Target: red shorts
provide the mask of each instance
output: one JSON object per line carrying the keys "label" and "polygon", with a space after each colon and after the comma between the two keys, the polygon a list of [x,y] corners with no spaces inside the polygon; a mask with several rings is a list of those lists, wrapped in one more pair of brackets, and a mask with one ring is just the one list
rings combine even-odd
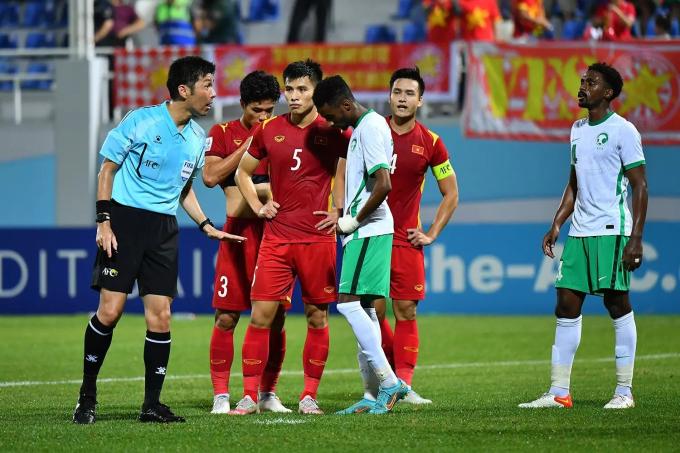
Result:
{"label": "red shorts", "polygon": [[252,300],[265,301],[280,300],[292,291],[296,276],[300,281],[303,302],[307,304],[325,304],[337,301],[336,282],[336,242],[298,243],[273,243],[265,239],[261,245],[251,293]]}
{"label": "red shorts", "polygon": [[243,243],[239,243],[224,241],[220,242],[215,272],[214,292],[212,304],[213,308],[229,311],[243,311],[251,309],[250,291],[254,272],[264,228],[264,221],[256,218],[227,218],[223,230],[228,233],[243,236],[248,239]]}
{"label": "red shorts", "polygon": [[423,300],[425,296],[425,282],[424,253],[422,248],[416,248],[408,246],[393,245],[391,261],[390,296],[392,299],[405,300]]}

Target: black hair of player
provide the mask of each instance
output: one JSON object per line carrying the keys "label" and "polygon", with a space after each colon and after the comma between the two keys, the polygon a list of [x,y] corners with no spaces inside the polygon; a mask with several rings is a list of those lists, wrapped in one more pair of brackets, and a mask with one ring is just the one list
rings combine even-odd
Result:
{"label": "black hair of player", "polygon": [[339,75],[333,75],[335,76],[328,77],[317,84],[313,94],[313,101],[317,109],[325,105],[335,107],[347,99],[354,102],[355,100],[351,90],[343,78]]}
{"label": "black hair of player", "polygon": [[619,96],[623,87],[623,80],[619,72],[612,66],[604,62],[597,62],[589,66],[588,70],[600,73],[607,84],[613,91],[613,95],[609,101],[613,100]]}
{"label": "black hair of player", "polygon": [[187,56],[178,59],[173,62],[169,68],[168,77],[166,85],[172,100],[181,100],[178,89],[180,85],[186,85],[192,93],[196,82],[207,75],[215,73],[215,64],[197,56]]}
{"label": "black hair of player", "polygon": [[323,73],[320,64],[310,59],[303,61],[297,61],[289,64],[283,71],[283,76],[284,84],[286,80],[295,80],[307,76],[315,87],[323,78]]}
{"label": "black hair of player", "polygon": [[240,98],[245,106],[253,102],[258,102],[268,100],[272,100],[275,104],[280,99],[280,86],[275,76],[260,70],[257,70],[250,73],[243,78],[240,84]]}
{"label": "black hair of player", "polygon": [[397,79],[409,79],[413,80],[417,82],[419,87],[419,95],[422,97],[425,91],[425,83],[421,75],[418,66],[409,67],[397,69],[391,76],[390,81],[390,91],[393,87],[394,83]]}

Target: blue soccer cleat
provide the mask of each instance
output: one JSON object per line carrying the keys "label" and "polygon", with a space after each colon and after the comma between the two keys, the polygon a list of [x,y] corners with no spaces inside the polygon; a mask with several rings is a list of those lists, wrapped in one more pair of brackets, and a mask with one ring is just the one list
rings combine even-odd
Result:
{"label": "blue soccer cleat", "polygon": [[367,413],[375,407],[376,401],[371,400],[364,398],[359,401],[351,406],[343,410],[341,410],[335,413],[337,415],[347,415],[354,414]]}
{"label": "blue soccer cleat", "polygon": [[367,413],[372,414],[384,414],[390,412],[396,402],[405,397],[409,390],[409,387],[403,380],[399,379],[397,384],[391,387],[380,387],[376,403],[372,409]]}

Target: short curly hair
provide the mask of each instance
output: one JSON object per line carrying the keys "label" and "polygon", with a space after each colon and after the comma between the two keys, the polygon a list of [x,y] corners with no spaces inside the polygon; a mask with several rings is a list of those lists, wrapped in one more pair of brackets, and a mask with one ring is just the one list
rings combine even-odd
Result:
{"label": "short curly hair", "polygon": [[612,101],[620,95],[623,87],[623,80],[619,72],[612,66],[603,61],[589,65],[588,70],[600,73],[608,85],[613,91],[613,96],[608,100]]}
{"label": "short curly hair", "polygon": [[240,97],[242,102],[246,105],[255,102],[270,100],[277,102],[280,96],[280,86],[275,76],[260,70],[257,70],[250,73],[243,78],[240,84]]}

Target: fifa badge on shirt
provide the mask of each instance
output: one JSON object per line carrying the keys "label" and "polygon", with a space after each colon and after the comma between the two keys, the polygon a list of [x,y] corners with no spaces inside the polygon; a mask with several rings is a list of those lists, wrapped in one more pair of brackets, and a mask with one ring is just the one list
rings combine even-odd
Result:
{"label": "fifa badge on shirt", "polygon": [[190,178],[195,166],[195,163],[190,161],[184,161],[181,172],[182,181],[185,182]]}

